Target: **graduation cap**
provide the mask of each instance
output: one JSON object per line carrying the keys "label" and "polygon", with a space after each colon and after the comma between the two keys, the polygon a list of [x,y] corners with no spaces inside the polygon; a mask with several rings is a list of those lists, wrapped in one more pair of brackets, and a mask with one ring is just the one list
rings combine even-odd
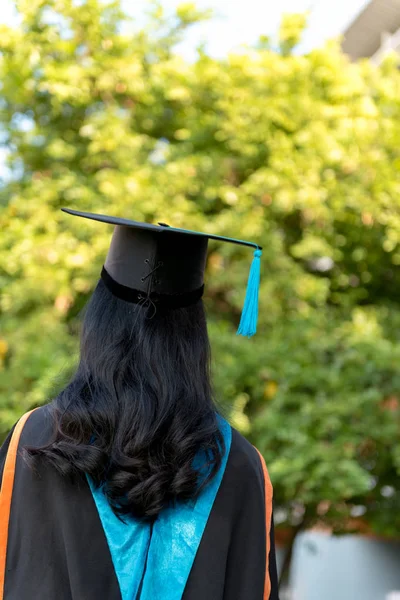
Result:
{"label": "graduation cap", "polygon": [[112,294],[125,301],[144,305],[148,304],[176,308],[187,306],[196,302],[202,297],[204,289],[204,275],[209,239],[255,248],[249,276],[245,301],[237,334],[249,337],[256,333],[260,276],[260,258],[262,254],[262,248],[253,242],[172,227],[164,223],[153,224],[137,222],[128,219],[62,208],[63,211],[72,215],[114,225],[115,227],[110,247],[100,276]]}

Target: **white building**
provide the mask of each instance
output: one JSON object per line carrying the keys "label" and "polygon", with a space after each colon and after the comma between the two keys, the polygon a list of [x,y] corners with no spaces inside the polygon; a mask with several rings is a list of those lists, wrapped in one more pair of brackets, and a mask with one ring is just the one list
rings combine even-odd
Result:
{"label": "white building", "polygon": [[400,53],[400,0],[371,0],[348,27],[344,33],[342,45],[343,50],[353,61],[362,58],[370,58],[374,63],[379,64],[386,52],[394,50]]}

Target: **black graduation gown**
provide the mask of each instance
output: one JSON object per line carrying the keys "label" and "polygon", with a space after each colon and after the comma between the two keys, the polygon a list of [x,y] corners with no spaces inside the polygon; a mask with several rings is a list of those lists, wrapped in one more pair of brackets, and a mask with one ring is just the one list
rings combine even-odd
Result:
{"label": "black graduation gown", "polygon": [[[0,549],[5,555],[4,600],[142,600],[147,598],[142,581],[133,598],[121,588],[121,579],[117,578],[118,564],[124,563],[124,556],[115,558],[115,550],[97,510],[93,495],[86,477],[64,478],[53,468],[43,463],[34,472],[25,462],[21,455],[17,455],[9,516],[4,506],[6,473],[4,467],[11,437],[10,433],[0,452],[0,476],[2,483],[0,502]],[[204,529],[195,547],[193,560],[179,592],[171,570],[180,570],[179,561],[168,565],[168,557],[157,555],[153,567],[138,554],[136,564],[128,548],[124,550],[135,570],[138,566],[144,574],[151,567],[150,581],[163,581],[151,594],[153,600],[171,600],[178,598],[185,600],[278,600],[277,577],[272,518],[272,489],[260,455],[238,432],[232,429],[229,453],[222,479],[204,523]],[[51,436],[53,426],[47,406],[33,412],[26,421],[19,440],[19,449],[25,445],[39,445],[47,442]],[[177,549],[185,561],[186,546]]]}

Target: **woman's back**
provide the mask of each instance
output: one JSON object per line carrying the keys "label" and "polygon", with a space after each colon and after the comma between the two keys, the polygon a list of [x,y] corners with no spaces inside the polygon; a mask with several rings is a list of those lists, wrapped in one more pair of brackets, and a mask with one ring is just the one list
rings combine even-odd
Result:
{"label": "woman's back", "polygon": [[[10,519],[4,597],[8,600],[135,600],[257,600],[278,598],[274,547],[270,549],[271,539],[271,487],[263,472],[262,463],[257,452],[243,437],[224,422],[223,430],[228,452],[219,474],[196,500],[181,508],[177,506],[161,513],[154,523],[146,523],[129,517],[124,524],[106,510],[92,492],[86,478],[77,474],[65,477],[41,460],[34,470],[18,455]],[[52,404],[33,412],[22,431],[20,447],[47,444],[53,435]],[[2,470],[9,441],[3,447],[0,460]]]}

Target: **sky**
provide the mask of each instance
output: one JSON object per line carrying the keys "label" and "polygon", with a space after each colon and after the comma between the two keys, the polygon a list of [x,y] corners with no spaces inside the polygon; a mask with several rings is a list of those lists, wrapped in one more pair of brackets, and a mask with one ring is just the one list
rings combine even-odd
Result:
{"label": "sky", "polygon": [[[305,51],[322,44],[328,39],[340,35],[359,12],[368,4],[370,0],[197,0],[196,5],[202,8],[212,8],[215,14],[214,18],[211,22],[200,25],[188,41],[183,46],[183,52],[189,54],[198,41],[206,41],[209,52],[215,56],[223,56],[232,49],[242,44],[252,44],[256,42],[260,35],[273,35],[277,30],[283,13],[310,11],[309,26],[304,38],[301,50]],[[126,0],[126,5],[145,5],[146,0]],[[179,0],[164,0],[163,4],[167,7],[172,7],[180,4]]]}
{"label": "sky", "polygon": [[[200,41],[205,41],[209,52],[214,56],[221,57],[227,54],[230,50],[243,44],[252,44],[256,42],[260,35],[270,35],[276,32],[280,20],[283,13],[310,11],[309,26],[304,38],[301,50],[306,51],[321,44],[327,39],[341,34],[347,26],[364,6],[368,4],[368,0],[196,0],[197,7],[213,9],[215,16],[212,21],[198,26],[192,31],[188,40],[181,45],[180,51],[189,58]],[[121,0],[129,13],[140,16],[144,12],[146,5],[146,0]],[[13,19],[13,0],[0,0],[1,5],[0,16],[0,22],[12,23]],[[163,4],[168,10],[179,4],[183,0],[163,0]]]}

